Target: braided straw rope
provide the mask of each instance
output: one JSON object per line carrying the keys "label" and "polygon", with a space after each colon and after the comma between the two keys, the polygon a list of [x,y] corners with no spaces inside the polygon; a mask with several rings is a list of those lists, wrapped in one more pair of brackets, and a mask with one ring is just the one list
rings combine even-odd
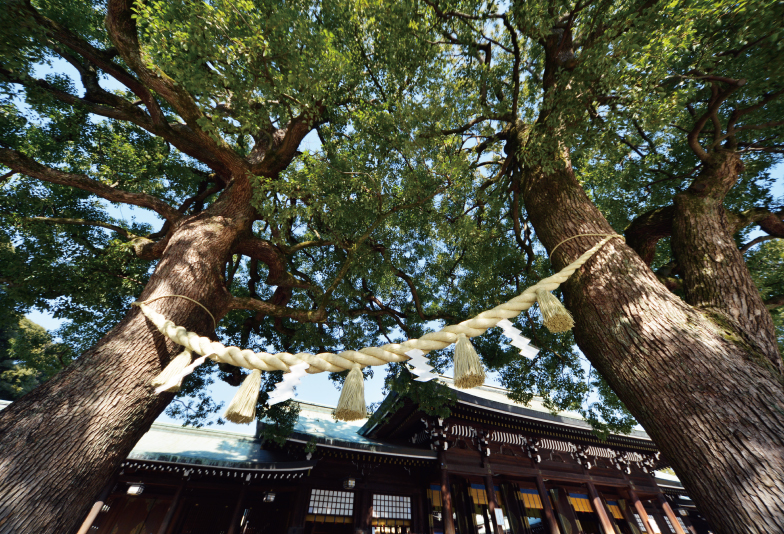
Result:
{"label": "braided straw rope", "polygon": [[394,362],[403,362],[411,359],[405,353],[413,349],[418,349],[425,352],[442,349],[456,342],[461,333],[470,338],[480,335],[503,319],[511,319],[528,309],[536,302],[536,291],[540,289],[551,291],[556,289],[595,254],[610,239],[623,237],[617,234],[610,234],[558,273],[540,281],[509,301],[458,324],[446,326],[440,331],[427,334],[421,338],[408,340],[400,344],[387,344],[380,347],[368,347],[357,351],[347,350],[337,354],[328,352],[316,354],[304,353],[282,353],[272,354],[233,347],[227,347],[177,325],[149,307],[145,301],[135,303],[160,332],[188,350],[216,361],[250,369],[289,372],[290,366],[303,362],[309,363],[308,373],[313,374],[321,372],[339,372],[352,369],[355,364],[361,367],[385,365]]}

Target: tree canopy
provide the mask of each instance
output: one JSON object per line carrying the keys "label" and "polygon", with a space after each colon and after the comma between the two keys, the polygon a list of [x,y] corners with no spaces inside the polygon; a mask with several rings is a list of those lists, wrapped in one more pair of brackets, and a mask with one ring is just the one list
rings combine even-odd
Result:
{"label": "tree canopy", "polygon": [[[8,1],[15,23],[0,28],[0,166],[1,296],[5,305],[21,314],[35,306],[68,321],[56,334],[74,355],[88,351],[119,323],[154,276],[184,223],[217,211],[244,179],[251,183],[252,224],[233,235],[212,298],[225,313],[215,334],[226,343],[256,350],[333,352],[404,340],[497,306],[554,271],[546,244],[538,234],[527,176],[571,171],[588,198],[673,294],[694,306],[701,267],[694,267],[676,215],[687,191],[716,196],[726,212],[724,225],[774,319],[779,346],[784,345],[782,306],[784,202],[772,173],[784,150],[783,30],[769,21],[784,20],[781,2],[672,1],[490,2],[472,0],[379,2],[246,0],[191,2]],[[609,382],[576,348],[573,334],[551,334],[542,328],[536,308],[515,322],[541,351],[532,361],[522,357],[494,330],[474,342],[488,369],[497,371],[513,399],[524,402],[539,394],[553,410],[577,409],[601,432],[629,430],[635,422]],[[203,391],[216,378],[238,385],[245,371],[223,364],[200,369],[185,385],[169,412],[197,425],[220,408]],[[432,384],[416,389],[405,364],[391,364],[387,387],[416,398],[441,414],[448,399]],[[721,194],[699,180],[723,161],[737,170]],[[157,226],[117,216],[121,204],[147,209],[159,220]],[[291,422],[290,408],[267,410],[261,395],[261,414]],[[451,355],[442,350],[429,355],[437,370],[447,369]],[[552,204],[563,220],[577,224],[580,214]],[[262,387],[267,392],[280,375],[270,372]],[[319,140],[303,146],[309,132]],[[699,242],[701,227],[690,238]]]}
{"label": "tree canopy", "polygon": [[[504,301],[551,271],[511,179],[517,158],[537,159],[549,150],[539,141],[514,154],[505,123],[530,122],[554,104],[544,102],[539,84],[547,69],[538,42],[563,17],[586,34],[576,38],[580,65],[557,75],[585,88],[568,93],[570,115],[547,118],[560,129],[558,141],[574,148],[574,166],[593,199],[620,233],[641,214],[667,206],[701,166],[685,134],[719,92],[718,112],[725,122],[736,109],[770,99],[732,132],[711,134],[714,147],[731,137],[748,167],[725,203],[736,215],[739,244],[775,205],[769,172],[780,151],[780,108],[779,37],[743,6],[705,4],[683,13],[680,4],[647,11],[635,3],[610,9],[598,4],[537,11],[531,4],[506,10],[481,3],[380,6],[342,3],[236,3],[186,4],[159,2],[139,7],[137,14],[142,54],[195,109],[160,109],[169,121],[188,112],[220,149],[245,157],[265,128],[312,114],[320,144],[298,156],[292,166],[256,179],[254,203],[261,215],[254,232],[277,246],[284,273],[274,273],[260,260],[236,254],[226,266],[225,281],[232,294],[272,304],[258,310],[233,312],[221,325],[221,337],[244,347],[289,350],[336,350],[416,337],[439,323],[459,321]],[[136,113],[145,106],[129,89],[35,34],[53,29],[40,23],[45,16],[69,21],[68,31],[110,47],[101,31],[103,5],[46,3],[21,11],[30,33],[7,30],[4,54],[3,145],[67,172],[83,172],[107,187],[154,196],[192,214],[212,203],[223,186],[224,163],[207,161],[161,137]],[[93,345],[116,322],[147,281],[157,258],[145,258],[144,247],[167,230],[112,217],[112,205],[87,191],[17,175],[6,176],[2,203],[4,238],[12,246],[3,291],[22,309],[34,305],[69,321],[58,334],[78,353]],[[588,372],[570,336],[543,332],[534,311],[521,325],[542,351],[535,361],[523,360],[496,335],[477,342],[485,362],[519,401],[542,394],[554,409],[579,409],[601,429],[628,429],[633,421],[596,371]],[[199,391],[210,379],[202,371],[180,395],[201,400],[196,420],[218,407]],[[678,291],[666,240],[658,245],[653,264]],[[755,260],[759,280],[777,276],[782,266]],[[297,312],[311,309],[324,310],[326,320],[297,322]],[[754,257],[769,257],[776,242],[751,250]],[[239,370],[223,368],[218,375],[236,385]],[[658,27],[656,39],[630,27]],[[600,403],[585,404],[589,391],[598,392]],[[446,354],[434,354],[434,362],[444,369]]]}

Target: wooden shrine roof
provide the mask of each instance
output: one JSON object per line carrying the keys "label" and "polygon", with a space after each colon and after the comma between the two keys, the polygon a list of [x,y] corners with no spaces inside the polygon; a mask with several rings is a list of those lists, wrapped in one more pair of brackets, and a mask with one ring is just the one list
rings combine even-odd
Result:
{"label": "wooden shrine roof", "polygon": [[[365,422],[364,420],[348,422],[335,420],[332,416],[333,407],[303,402],[299,402],[300,410],[299,417],[293,432],[288,438],[288,442],[303,444],[313,441],[321,448],[360,452],[386,456],[394,456],[430,460],[435,460],[437,452],[418,448],[403,446],[366,437],[358,433]],[[262,427],[267,424],[264,420],[258,422],[259,435]]]}
{"label": "wooden shrine roof", "polygon": [[[508,399],[506,389],[487,385],[465,390],[455,388],[451,378],[441,376],[439,380],[454,390],[457,397],[457,404],[451,408],[452,415],[450,420],[463,420],[469,425],[480,424],[511,432],[516,432],[550,438],[571,440],[593,445],[608,445],[625,449],[649,452],[655,452],[657,448],[645,431],[635,430],[628,434],[610,434],[607,440],[601,440],[593,433],[591,425],[576,412],[566,412],[552,413],[539,398],[534,397],[527,406]],[[396,408],[401,404],[394,392],[386,398],[377,411],[375,417],[367,422],[358,432],[364,437],[389,442],[408,441],[421,425],[421,413],[416,405],[406,400],[401,408]]]}
{"label": "wooden shrine roof", "polygon": [[132,463],[143,463],[152,465],[158,463],[175,464],[183,466],[204,467],[238,470],[271,471],[300,471],[312,468],[316,462],[295,461],[282,452],[265,450],[260,440],[249,435],[212,429],[195,428],[163,423],[154,423],[151,428],[139,441],[129,455],[127,460]]}

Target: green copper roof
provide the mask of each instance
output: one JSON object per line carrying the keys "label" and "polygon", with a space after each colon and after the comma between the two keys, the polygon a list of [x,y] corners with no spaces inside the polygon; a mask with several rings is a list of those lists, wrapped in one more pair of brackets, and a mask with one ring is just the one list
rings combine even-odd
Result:
{"label": "green copper roof", "polygon": [[[433,459],[437,456],[435,451],[424,450],[394,445],[366,438],[358,434],[359,429],[364,425],[364,420],[349,422],[337,421],[332,417],[333,407],[300,402],[300,412],[299,417],[289,441],[303,443],[313,440],[321,447],[363,451],[376,454]],[[260,425],[268,424],[262,421]]]}
{"label": "green copper roof", "polygon": [[272,463],[291,461],[284,455],[263,450],[259,440],[247,435],[211,429],[195,428],[163,423],[154,423],[151,428],[139,441],[129,455],[129,459],[162,461],[180,463],[246,468]]}

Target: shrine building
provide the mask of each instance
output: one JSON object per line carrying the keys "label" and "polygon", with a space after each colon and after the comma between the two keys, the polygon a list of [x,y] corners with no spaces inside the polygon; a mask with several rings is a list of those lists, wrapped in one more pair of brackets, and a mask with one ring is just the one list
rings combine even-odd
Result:
{"label": "shrine building", "polygon": [[[709,527],[676,478],[659,472],[668,465],[646,433],[638,431],[601,440],[592,433],[590,425],[576,413],[553,414],[535,399],[526,407],[512,403],[502,388],[482,386],[469,390],[459,390],[450,417],[444,420],[425,415],[419,406],[390,393],[370,420],[350,423],[333,420],[332,408],[303,402],[295,429],[283,446],[259,440],[261,421],[255,437],[217,430],[156,423],[139,442],[85,520],[80,534],[657,534],[709,534]],[[450,378],[439,378],[452,388]]]}

